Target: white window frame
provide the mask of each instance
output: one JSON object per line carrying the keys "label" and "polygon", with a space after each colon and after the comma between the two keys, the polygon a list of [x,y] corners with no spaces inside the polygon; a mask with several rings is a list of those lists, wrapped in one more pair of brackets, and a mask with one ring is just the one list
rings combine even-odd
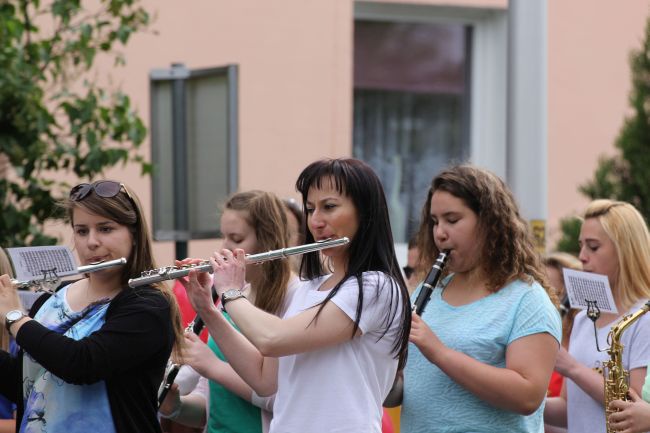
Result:
{"label": "white window frame", "polygon": [[469,134],[470,162],[489,169],[504,179],[507,173],[507,14],[506,9],[404,4],[357,1],[354,5],[354,18],[362,20],[421,23],[458,23],[472,27],[470,84],[471,88]]}

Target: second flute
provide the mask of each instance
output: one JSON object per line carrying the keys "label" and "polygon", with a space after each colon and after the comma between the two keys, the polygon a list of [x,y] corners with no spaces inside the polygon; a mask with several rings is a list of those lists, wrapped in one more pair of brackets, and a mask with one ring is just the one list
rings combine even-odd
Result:
{"label": "second flute", "polygon": [[[155,284],[162,281],[178,279],[187,276],[191,270],[195,270],[199,272],[208,272],[212,273],[212,267],[209,261],[205,261],[197,265],[179,267],[173,266],[160,268],[148,271],[142,273],[140,277],[128,280],[128,285],[133,288],[145,285]],[[294,255],[303,254],[343,245],[349,243],[349,239],[346,237],[335,239],[330,239],[309,244],[275,250],[246,256],[246,263],[250,264],[261,263],[266,261],[284,258]]]}

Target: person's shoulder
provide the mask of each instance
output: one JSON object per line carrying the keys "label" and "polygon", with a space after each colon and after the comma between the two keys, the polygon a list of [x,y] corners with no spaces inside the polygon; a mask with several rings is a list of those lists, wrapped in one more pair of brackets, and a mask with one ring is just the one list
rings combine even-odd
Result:
{"label": "person's shoulder", "polygon": [[362,274],[362,278],[364,283],[368,282],[370,283],[379,284],[387,282],[396,283],[395,279],[391,276],[383,271],[374,270],[372,271],[364,271]]}
{"label": "person's shoulder", "polygon": [[[644,328],[645,332],[650,333],[650,326],[648,326],[648,322],[650,322],[650,315],[647,311],[648,307],[646,305],[649,299],[639,299],[624,315],[632,315],[636,313],[640,313],[641,315],[636,321],[640,324],[637,326],[641,326]],[[640,312],[644,309],[646,312]]]}
{"label": "person's shoulder", "polygon": [[502,290],[512,296],[520,298],[546,298],[550,300],[548,294],[542,285],[537,281],[532,278],[528,280],[519,278],[512,281],[504,286]]}
{"label": "person's shoulder", "polygon": [[113,300],[112,304],[116,306],[130,305],[156,307],[159,308],[169,308],[169,300],[163,293],[161,290],[152,286],[141,286],[136,288],[125,288]]}
{"label": "person's shoulder", "polygon": [[343,284],[344,286],[358,288],[360,282],[365,288],[383,286],[387,284],[394,286],[398,285],[395,279],[389,275],[381,271],[376,271],[363,271],[359,276],[353,275],[349,276]]}
{"label": "person's shoulder", "polygon": [[387,273],[380,271],[366,271],[362,273],[362,283],[365,291],[369,291],[375,293],[390,291],[397,295],[401,290],[400,286],[397,280]]}
{"label": "person's shoulder", "polygon": [[557,312],[557,308],[554,306],[548,293],[540,283],[531,278],[531,280],[517,279],[504,286],[500,291],[502,295],[508,300],[508,303],[518,310],[524,308],[531,308],[538,312],[540,308],[548,310],[550,312]]}

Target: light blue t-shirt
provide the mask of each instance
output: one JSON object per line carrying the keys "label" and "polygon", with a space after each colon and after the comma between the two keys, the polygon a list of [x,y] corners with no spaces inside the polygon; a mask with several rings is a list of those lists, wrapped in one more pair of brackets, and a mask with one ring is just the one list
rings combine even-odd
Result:
{"label": "light blue t-shirt", "polygon": [[[514,281],[498,291],[472,303],[456,307],[447,304],[441,297],[442,289],[435,289],[422,318],[447,347],[462,352],[483,363],[503,368],[507,346],[519,338],[538,333],[550,333],[559,343],[561,339],[561,321],[557,310],[542,287],[537,282],[530,285],[522,281]],[[543,403],[534,414],[527,416],[497,408],[480,399],[456,383],[436,366],[428,361],[414,345],[410,343],[407,363],[404,374],[404,395],[401,414],[401,433],[424,433],[437,432],[448,433],[493,432],[497,433],[510,432],[543,433]],[[413,295],[414,300],[419,293],[419,289]]]}

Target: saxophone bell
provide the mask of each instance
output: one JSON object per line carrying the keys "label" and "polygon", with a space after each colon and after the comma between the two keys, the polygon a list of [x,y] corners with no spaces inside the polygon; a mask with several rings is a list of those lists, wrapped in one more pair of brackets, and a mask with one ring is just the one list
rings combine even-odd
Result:
{"label": "saxophone bell", "polygon": [[604,391],[605,397],[604,401],[607,433],[613,433],[615,432],[610,425],[609,418],[614,411],[609,406],[612,401],[617,400],[629,401],[629,397],[628,393],[629,389],[629,371],[625,370],[623,363],[623,351],[624,347],[621,342],[621,338],[625,330],[642,316],[650,310],[650,300],[644,306],[635,312],[625,316],[612,327],[608,335],[609,348],[607,350],[609,357],[607,361],[603,363]]}

